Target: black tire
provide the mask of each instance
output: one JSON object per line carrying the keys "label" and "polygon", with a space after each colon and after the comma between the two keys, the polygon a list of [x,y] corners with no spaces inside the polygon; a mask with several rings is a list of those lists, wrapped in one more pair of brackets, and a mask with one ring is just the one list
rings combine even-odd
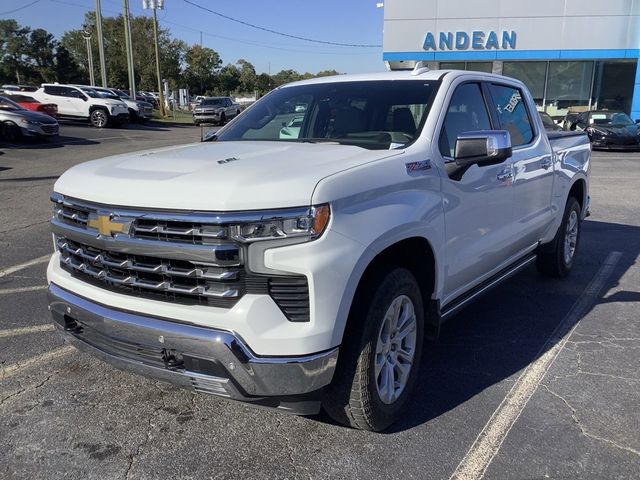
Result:
{"label": "black tire", "polygon": [[[540,246],[537,259],[537,270],[547,276],[563,278],[567,276],[573,267],[578,251],[580,241],[581,225],[581,210],[579,202],[573,197],[570,197],[567,202],[563,216],[562,222],[554,238],[550,243]],[[575,228],[575,240],[571,242],[572,234],[567,244],[567,231],[572,224],[572,217],[576,219]],[[573,252],[570,251],[571,247],[573,247]]]}
{"label": "black tire", "polygon": [[21,139],[22,135],[21,129],[15,123],[10,121],[7,121],[2,124],[2,136],[7,142],[12,143],[16,143]]}
{"label": "black tire", "polygon": [[[422,350],[424,326],[424,311],[422,298],[418,284],[413,275],[405,268],[388,268],[378,271],[359,292],[354,301],[354,305],[340,350],[337,368],[332,383],[326,388],[323,400],[323,409],[337,422],[354,428],[373,431],[381,431],[393,424],[402,414],[413,390],[419,368]],[[382,337],[382,328],[385,316],[394,301],[405,297],[409,298],[413,305],[415,314],[415,341],[413,359],[404,388],[393,402],[384,402],[381,397],[375,370],[376,359],[390,357],[385,353],[375,355],[378,337]],[[397,359],[395,365],[400,364]]]}
{"label": "black tire", "polygon": [[219,124],[220,126],[224,125],[226,121],[226,117],[225,113],[222,113],[220,119]]}
{"label": "black tire", "polygon": [[90,114],[90,122],[94,127],[99,128],[103,128],[107,127],[110,122],[110,118],[109,113],[106,109],[102,108],[95,108]]}
{"label": "black tire", "polygon": [[137,114],[135,110],[131,109],[129,109],[129,121],[132,123],[138,123],[140,122],[140,118]]}

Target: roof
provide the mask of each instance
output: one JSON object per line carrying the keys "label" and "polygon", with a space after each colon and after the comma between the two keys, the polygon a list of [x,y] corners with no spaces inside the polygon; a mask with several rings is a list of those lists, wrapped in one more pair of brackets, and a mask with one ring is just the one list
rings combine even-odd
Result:
{"label": "roof", "polygon": [[357,74],[350,74],[320,77],[290,83],[283,86],[291,86],[330,83],[362,81],[405,80],[422,80],[433,81],[441,79],[445,74],[457,77],[469,75],[475,78],[481,76],[486,77],[505,78],[498,75],[474,71],[454,70],[425,70],[414,75],[414,70],[400,70],[371,73]]}

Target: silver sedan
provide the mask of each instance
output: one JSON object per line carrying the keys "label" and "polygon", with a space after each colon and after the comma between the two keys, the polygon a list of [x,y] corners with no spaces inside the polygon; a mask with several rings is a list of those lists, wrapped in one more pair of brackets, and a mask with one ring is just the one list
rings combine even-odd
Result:
{"label": "silver sedan", "polygon": [[22,137],[46,137],[57,136],[59,131],[59,125],[56,119],[48,115],[28,110],[22,107],[16,103],[4,97],[0,96],[0,136],[5,140],[11,143],[18,141]]}

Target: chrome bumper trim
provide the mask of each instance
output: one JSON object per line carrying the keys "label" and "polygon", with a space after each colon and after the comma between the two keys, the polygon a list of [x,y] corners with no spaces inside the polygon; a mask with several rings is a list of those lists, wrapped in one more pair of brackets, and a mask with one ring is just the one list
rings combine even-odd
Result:
{"label": "chrome bumper trim", "polygon": [[[87,351],[119,368],[149,377],[166,381],[182,387],[246,402],[260,404],[260,397],[282,397],[308,394],[317,391],[331,382],[338,358],[338,347],[325,352],[295,357],[260,357],[254,354],[234,332],[182,324],[166,319],[144,316],[107,307],[71,293],[51,283],[48,291],[49,305],[55,324],[65,337],[80,349]],[[313,413],[318,406],[314,404],[301,411],[291,407],[279,405],[275,407],[301,414]],[[167,362],[166,351],[184,360],[182,364]]]}

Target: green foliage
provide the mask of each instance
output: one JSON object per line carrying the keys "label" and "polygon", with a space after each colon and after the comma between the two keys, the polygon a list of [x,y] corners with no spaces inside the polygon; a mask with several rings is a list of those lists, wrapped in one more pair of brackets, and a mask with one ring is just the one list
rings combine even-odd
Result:
{"label": "green foliage", "polygon": [[78,66],[61,44],[49,33],[42,29],[32,30],[28,27],[22,27],[14,20],[0,20],[0,83],[34,84],[38,85],[44,82],[65,82],[76,81],[80,76]]}

